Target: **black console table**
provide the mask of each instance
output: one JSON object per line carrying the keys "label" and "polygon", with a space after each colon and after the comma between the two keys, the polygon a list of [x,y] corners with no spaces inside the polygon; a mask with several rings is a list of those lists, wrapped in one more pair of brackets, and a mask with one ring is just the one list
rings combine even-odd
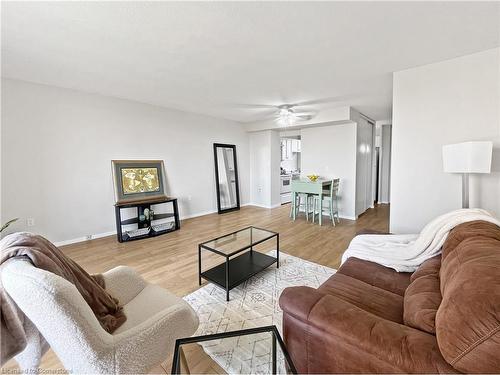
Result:
{"label": "black console table", "polygon": [[[177,200],[176,198],[166,197],[168,198],[130,203],[115,204],[115,213],[117,232],[117,238],[119,242],[123,242],[157,236],[180,229],[180,224]],[[137,229],[150,230],[146,233],[140,235],[132,236],[123,230],[123,226],[128,226],[133,224],[137,224]],[[128,219],[122,219],[122,210],[129,208],[136,208],[137,212],[136,216]],[[153,211],[152,206],[158,206],[163,205],[171,206],[170,212],[164,213],[157,213]],[[173,218],[172,224],[167,228],[156,230],[157,226],[169,218]]]}

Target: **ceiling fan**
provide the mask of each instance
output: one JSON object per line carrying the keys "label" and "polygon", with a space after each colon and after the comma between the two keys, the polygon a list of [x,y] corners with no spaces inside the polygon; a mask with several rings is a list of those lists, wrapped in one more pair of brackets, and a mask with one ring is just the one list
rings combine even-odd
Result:
{"label": "ceiling fan", "polygon": [[277,107],[278,111],[277,116],[277,122],[284,126],[288,126],[292,125],[298,121],[306,121],[310,120],[315,116],[316,112],[296,112],[294,109],[294,105],[285,104]]}
{"label": "ceiling fan", "polygon": [[262,119],[270,118],[274,117],[279,124],[283,126],[291,126],[297,122],[310,120],[316,116],[318,112],[317,110],[300,110],[296,107],[310,106],[327,103],[343,101],[351,98],[352,94],[348,96],[340,96],[294,103],[276,105],[268,104],[252,104],[242,105],[246,108],[255,109],[267,109],[266,113],[262,113],[263,117]]}
{"label": "ceiling fan", "polygon": [[245,108],[256,109],[261,109],[268,110],[262,113],[262,120],[269,118],[274,118],[276,122],[283,126],[288,126],[292,125],[298,121],[307,121],[313,118],[317,113],[316,111],[298,111],[296,107],[304,105],[301,103],[299,104],[293,104],[269,105],[265,104],[243,105]]}

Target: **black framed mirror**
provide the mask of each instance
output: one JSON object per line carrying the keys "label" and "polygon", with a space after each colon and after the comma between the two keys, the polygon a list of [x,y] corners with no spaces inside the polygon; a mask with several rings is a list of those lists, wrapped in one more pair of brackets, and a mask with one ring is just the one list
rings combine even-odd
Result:
{"label": "black framed mirror", "polygon": [[216,180],[216,186],[218,210],[218,214],[240,209],[239,187],[236,152],[236,146],[227,144],[214,143],[215,174]]}

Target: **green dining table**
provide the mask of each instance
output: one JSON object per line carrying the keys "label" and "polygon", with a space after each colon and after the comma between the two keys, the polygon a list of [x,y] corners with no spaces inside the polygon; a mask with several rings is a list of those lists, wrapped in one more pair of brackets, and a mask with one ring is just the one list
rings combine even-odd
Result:
{"label": "green dining table", "polygon": [[[318,195],[322,205],[323,191],[328,189],[329,191],[332,180],[319,179],[313,182],[307,178],[302,178],[291,181],[292,202],[292,217],[294,221],[296,218],[296,200],[297,194],[301,193],[308,194],[313,194]],[[322,226],[322,209],[320,209],[319,220],[319,225]]]}

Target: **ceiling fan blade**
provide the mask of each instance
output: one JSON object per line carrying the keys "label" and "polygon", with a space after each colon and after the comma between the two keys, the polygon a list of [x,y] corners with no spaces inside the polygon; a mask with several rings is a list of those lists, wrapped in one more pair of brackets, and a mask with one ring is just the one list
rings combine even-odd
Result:
{"label": "ceiling fan blade", "polygon": [[292,104],[293,107],[304,106],[322,104],[338,102],[346,101],[356,97],[359,95],[357,94],[352,94],[348,95],[345,95],[330,97],[318,99],[299,102]]}
{"label": "ceiling fan blade", "polygon": [[259,121],[266,120],[268,119],[277,117],[278,112],[274,109],[256,109],[252,116],[252,120],[250,121]]}
{"label": "ceiling fan blade", "polygon": [[308,111],[306,112],[294,112],[294,115],[298,117],[301,116],[314,116],[318,113],[313,111]]}
{"label": "ceiling fan blade", "polygon": [[266,104],[246,104],[236,103],[235,105],[234,103],[234,107],[242,108],[257,109],[273,109],[277,110],[278,109],[278,105]]}
{"label": "ceiling fan blade", "polygon": [[310,120],[315,116],[312,114],[298,114],[295,116],[301,120],[305,120],[306,121]]}

